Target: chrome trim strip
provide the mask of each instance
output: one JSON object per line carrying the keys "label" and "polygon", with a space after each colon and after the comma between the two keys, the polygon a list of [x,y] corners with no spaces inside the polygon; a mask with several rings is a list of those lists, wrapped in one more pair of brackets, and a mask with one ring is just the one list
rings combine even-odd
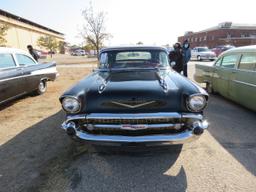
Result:
{"label": "chrome trim strip", "polygon": [[12,100],[20,97],[28,93],[26,92],[21,93],[19,94],[14,96],[2,101],[0,101],[0,105],[4,103]]}
{"label": "chrome trim strip", "polygon": [[151,101],[139,104],[135,105],[131,105],[119,102],[113,101],[111,101],[111,103],[121,106],[134,109],[135,108],[141,107],[146,105],[154,103],[156,101]]}
{"label": "chrome trim strip", "polygon": [[151,119],[168,118],[181,118],[181,114],[177,113],[142,113],[130,114],[126,113],[126,114],[105,113],[94,113],[86,115],[86,119]]}
{"label": "chrome trim strip", "polygon": [[195,119],[202,120],[203,119],[203,115],[201,114],[195,114],[187,113],[183,113],[182,116],[182,118],[186,118]]}
{"label": "chrome trim strip", "polygon": [[52,72],[54,73],[49,73],[35,74],[24,75],[20,75],[18,76],[5,79],[0,79],[0,82],[8,81],[16,79],[28,77],[33,76],[43,75],[52,74],[56,74],[57,76],[57,72]]}
{"label": "chrome trim strip", "polygon": [[[123,125],[117,124],[83,124],[86,126],[91,126],[95,129],[99,128],[100,130],[101,128],[108,129],[117,129],[124,130]],[[166,123],[168,124],[141,124],[141,126],[145,126],[144,130],[145,129],[156,128],[167,128],[171,127],[175,129],[175,126],[180,126],[184,125],[179,123],[175,124],[170,124]],[[140,126],[140,124],[139,124],[135,126]],[[137,129],[132,129],[135,130]]]}
{"label": "chrome trim strip", "polygon": [[254,84],[244,82],[237,80],[232,80],[233,82],[246,85],[248,86],[255,87],[256,89],[256,85]]}
{"label": "chrome trim strip", "polygon": [[201,120],[203,119],[203,115],[202,114],[190,113],[147,113],[129,114],[124,114],[106,113],[93,113],[86,115],[87,114],[75,115],[67,115],[66,120],[66,122],[71,120],[82,119],[159,119],[164,118],[162,119],[169,118],[188,118]]}

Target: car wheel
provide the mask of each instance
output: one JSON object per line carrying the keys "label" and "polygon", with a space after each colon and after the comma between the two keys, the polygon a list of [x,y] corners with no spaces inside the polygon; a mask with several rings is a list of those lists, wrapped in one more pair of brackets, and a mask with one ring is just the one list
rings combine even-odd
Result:
{"label": "car wheel", "polygon": [[45,80],[41,80],[39,84],[38,85],[38,89],[37,87],[36,94],[39,95],[40,95],[46,92],[47,88],[47,82]]}
{"label": "car wheel", "polygon": [[201,61],[201,56],[199,54],[197,57],[198,62],[199,61]]}
{"label": "car wheel", "polygon": [[212,87],[212,84],[210,83],[206,83],[206,91],[210,94],[215,94],[215,92]]}

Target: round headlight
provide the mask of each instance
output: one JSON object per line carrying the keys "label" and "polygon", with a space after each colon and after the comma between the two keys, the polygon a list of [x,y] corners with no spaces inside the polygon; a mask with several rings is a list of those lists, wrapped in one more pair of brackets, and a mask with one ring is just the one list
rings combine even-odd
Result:
{"label": "round headlight", "polygon": [[190,96],[187,102],[188,109],[191,111],[198,112],[202,111],[206,105],[207,104],[205,96],[201,95],[193,95],[191,96]]}
{"label": "round headlight", "polygon": [[80,111],[81,104],[80,103],[76,98],[68,97],[67,97],[63,99],[62,102],[62,106],[65,111],[69,113],[76,113]]}

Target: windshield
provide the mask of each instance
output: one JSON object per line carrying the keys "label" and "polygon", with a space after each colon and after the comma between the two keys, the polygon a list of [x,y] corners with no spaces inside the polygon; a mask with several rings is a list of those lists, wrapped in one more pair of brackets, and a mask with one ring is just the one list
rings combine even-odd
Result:
{"label": "windshield", "polygon": [[152,50],[146,51],[142,50],[127,50],[125,51],[111,51],[105,52],[100,55],[100,68],[120,69],[135,68],[141,68],[145,69],[156,68],[168,67],[169,65],[168,56],[166,52],[165,51],[157,50]]}
{"label": "windshield", "polygon": [[206,47],[201,47],[203,48],[198,48],[198,52],[205,52],[210,51],[210,49]]}

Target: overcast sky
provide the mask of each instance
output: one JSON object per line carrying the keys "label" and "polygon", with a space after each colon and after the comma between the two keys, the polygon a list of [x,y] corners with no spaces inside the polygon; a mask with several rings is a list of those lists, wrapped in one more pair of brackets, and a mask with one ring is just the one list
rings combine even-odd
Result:
{"label": "overcast sky", "polygon": [[[255,8],[256,0],[239,0],[235,1],[223,0],[179,0],[175,1],[171,0],[91,0],[95,11],[103,11],[107,13],[106,30],[114,36],[110,41],[106,42],[107,45],[111,45],[134,44],[141,40],[145,44],[154,44],[159,45],[172,44],[177,41],[177,37],[183,35],[185,31],[199,31],[216,25],[221,22],[227,21],[231,21],[235,23],[243,23],[256,24]],[[64,33],[66,40],[72,44],[76,44],[81,43],[81,39],[77,37],[83,25],[82,11],[89,5],[90,0],[0,0],[0,8],[7,11],[58,31]]]}

